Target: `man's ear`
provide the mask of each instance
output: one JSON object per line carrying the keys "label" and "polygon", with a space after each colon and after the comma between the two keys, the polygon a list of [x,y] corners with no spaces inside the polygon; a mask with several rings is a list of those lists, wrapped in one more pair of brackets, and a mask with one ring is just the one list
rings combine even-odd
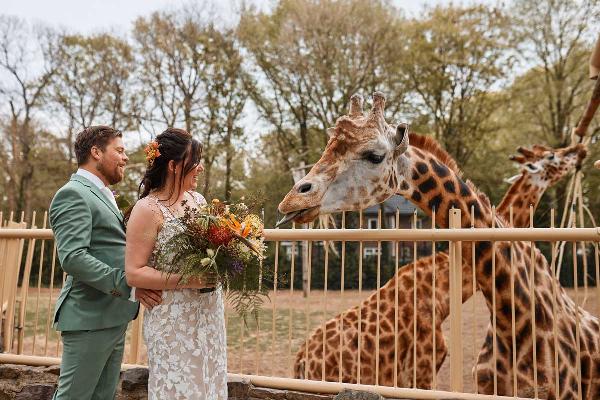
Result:
{"label": "man's ear", "polygon": [[95,161],[99,161],[101,159],[102,151],[96,146],[92,146],[92,147],[90,150],[90,154],[91,156]]}

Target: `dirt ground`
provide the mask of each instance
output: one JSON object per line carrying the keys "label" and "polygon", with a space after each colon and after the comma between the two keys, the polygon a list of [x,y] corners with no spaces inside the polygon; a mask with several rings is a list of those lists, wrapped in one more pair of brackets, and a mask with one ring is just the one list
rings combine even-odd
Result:
{"label": "dirt ground", "polygon": [[[361,293],[357,291],[333,292],[312,291],[305,300],[299,290],[292,293],[288,290],[270,294],[271,302],[264,304],[258,322],[251,319],[246,324],[227,306],[226,319],[228,342],[228,368],[230,372],[287,377],[291,376],[292,357],[306,336],[317,326],[330,317],[356,304],[370,294],[368,290]],[[27,305],[27,314],[24,332],[23,354],[58,356],[61,350],[58,336],[49,325],[48,315],[52,312],[58,289],[54,291],[50,300],[50,290],[42,288],[39,303],[37,299],[37,289],[32,289]],[[463,383],[465,392],[474,392],[472,369],[483,340],[490,319],[483,297],[479,293],[463,305]],[[599,315],[598,299],[596,289],[590,287],[585,298],[584,288],[580,288],[578,302],[595,315]],[[450,357],[448,357],[438,374],[438,389],[448,390],[450,373],[449,368]],[[450,325],[449,320],[443,323],[444,333],[448,341]],[[143,343],[139,363],[146,363],[146,353]],[[131,362],[127,348],[124,362]],[[574,289],[569,289],[568,293],[575,299]],[[18,342],[15,337],[13,351],[16,352]],[[34,349],[34,330],[37,332]],[[132,340],[128,332],[128,343]]]}

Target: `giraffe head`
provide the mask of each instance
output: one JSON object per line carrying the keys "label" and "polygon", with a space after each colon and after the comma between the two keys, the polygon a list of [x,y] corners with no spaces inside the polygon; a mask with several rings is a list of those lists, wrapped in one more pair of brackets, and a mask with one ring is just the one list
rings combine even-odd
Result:
{"label": "giraffe head", "polygon": [[521,173],[506,180],[511,184],[522,177],[529,176],[532,184],[541,187],[548,187],[553,185],[575,168],[579,169],[587,154],[586,147],[582,144],[576,144],[566,147],[556,149],[541,145],[535,145],[530,149],[520,147],[516,150],[521,154],[515,156],[511,156],[511,160],[520,165]]}
{"label": "giraffe head", "polygon": [[373,106],[367,114],[363,113],[363,97],[357,94],[351,97],[349,114],[338,118],[334,127],[328,129],[329,140],[321,157],[305,177],[298,181],[279,205],[279,211],[286,215],[278,225],[291,220],[302,223],[312,221],[320,214],[361,209],[381,202],[395,194],[398,186],[398,176],[402,174],[402,157],[408,146],[408,128],[407,124],[389,125],[384,118],[385,96],[381,93],[376,91],[373,95]]}

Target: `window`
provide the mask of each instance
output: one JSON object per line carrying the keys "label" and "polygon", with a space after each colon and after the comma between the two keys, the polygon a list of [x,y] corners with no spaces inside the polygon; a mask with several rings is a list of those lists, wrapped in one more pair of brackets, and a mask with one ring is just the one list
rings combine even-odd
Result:
{"label": "window", "polygon": [[376,218],[368,218],[367,221],[367,228],[370,229],[377,229],[378,226],[377,225],[378,219]]}
{"label": "window", "polygon": [[365,247],[363,251],[365,257],[372,256],[377,256],[378,254],[378,248],[376,247]]}
{"label": "window", "polygon": [[403,246],[401,250],[402,251],[401,256],[403,260],[409,259],[411,256],[412,250],[411,248],[407,246]]}
{"label": "window", "polygon": [[290,260],[292,258],[292,254],[293,252],[296,257],[298,254],[298,249],[295,242],[287,241],[283,241],[285,242],[281,242],[281,248],[285,253],[286,259]]}
{"label": "window", "polygon": [[388,219],[388,227],[391,229],[397,228],[396,227],[395,225],[396,219],[395,215],[390,215]]}

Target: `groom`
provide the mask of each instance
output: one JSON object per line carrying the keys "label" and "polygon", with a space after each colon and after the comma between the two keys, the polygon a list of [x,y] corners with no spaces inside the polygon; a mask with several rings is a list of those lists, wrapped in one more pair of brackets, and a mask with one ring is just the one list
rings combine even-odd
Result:
{"label": "groom", "polygon": [[[127,287],[124,270],[125,244],[125,230],[123,217],[108,186],[122,181],[128,159],[123,145],[121,132],[107,126],[92,126],[78,133],[74,146],[79,169],[55,195],[50,206],[50,223],[54,234],[61,266],[68,275],[56,304],[54,326],[61,334],[64,346],[58,388],[54,396],[54,400],[111,400],[115,398],[124,349],[125,332],[129,321],[137,316],[139,303],[130,298],[131,287]],[[137,288],[134,296],[149,309],[160,303],[161,292]]]}

